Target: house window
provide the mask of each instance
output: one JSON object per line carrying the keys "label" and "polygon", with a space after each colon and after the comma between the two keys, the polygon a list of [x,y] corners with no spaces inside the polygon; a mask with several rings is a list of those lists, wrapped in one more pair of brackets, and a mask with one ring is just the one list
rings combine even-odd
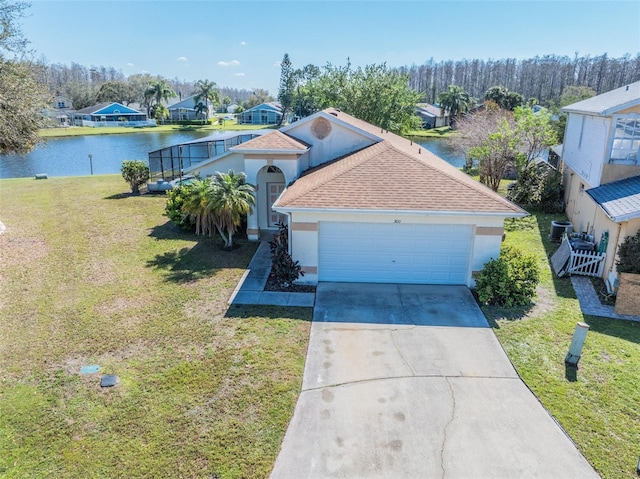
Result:
{"label": "house window", "polygon": [[635,115],[633,116],[619,117],[616,119],[610,155],[609,163],[638,164],[638,153],[640,149],[640,116]]}

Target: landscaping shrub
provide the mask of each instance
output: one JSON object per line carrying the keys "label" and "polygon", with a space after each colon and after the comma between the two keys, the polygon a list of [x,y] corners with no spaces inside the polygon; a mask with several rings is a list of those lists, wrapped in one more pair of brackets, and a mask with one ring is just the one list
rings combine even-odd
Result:
{"label": "landscaping shrub", "polygon": [[616,263],[618,273],[627,273],[640,274],[640,229],[635,236],[627,236],[624,242],[619,245],[618,252],[618,260]]}
{"label": "landscaping shrub", "polygon": [[507,198],[526,209],[552,213],[563,211],[563,197],[564,195],[561,183],[562,176],[560,172],[545,163],[536,164],[532,163],[520,171],[518,175],[517,182],[508,191]]}
{"label": "landscaping shrub", "polygon": [[476,288],[480,302],[484,304],[509,307],[516,306],[524,306],[530,303],[535,294],[536,287],[539,282],[539,269],[535,256],[524,253],[511,246],[502,246],[500,258],[490,260],[476,278]]}
{"label": "landscaping shrub", "polygon": [[192,188],[190,185],[184,185],[179,187],[173,188],[167,191],[167,202],[165,208],[165,215],[176,225],[186,231],[195,232],[195,222],[192,216],[183,212],[184,199],[188,197]]}
{"label": "landscaping shrub", "polygon": [[284,288],[288,288],[301,276],[305,276],[298,261],[293,261],[288,251],[288,226],[282,223],[278,223],[279,231],[274,236],[273,240],[269,242],[271,252],[272,266],[272,275],[276,281],[278,286]]}
{"label": "landscaping shrub", "polygon": [[139,187],[147,182],[150,177],[150,172],[145,160],[123,160],[121,170],[123,178],[129,183],[133,194],[139,194]]}

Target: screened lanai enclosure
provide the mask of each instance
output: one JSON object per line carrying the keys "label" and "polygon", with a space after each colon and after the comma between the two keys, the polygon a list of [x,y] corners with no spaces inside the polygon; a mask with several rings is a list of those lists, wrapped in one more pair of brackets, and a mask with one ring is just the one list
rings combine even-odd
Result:
{"label": "screened lanai enclosure", "polygon": [[239,131],[213,135],[200,139],[182,143],[149,152],[148,157],[151,181],[163,180],[170,181],[183,175],[185,170],[198,163],[210,158],[216,157],[228,152],[230,148],[262,135],[270,130],[256,131]]}

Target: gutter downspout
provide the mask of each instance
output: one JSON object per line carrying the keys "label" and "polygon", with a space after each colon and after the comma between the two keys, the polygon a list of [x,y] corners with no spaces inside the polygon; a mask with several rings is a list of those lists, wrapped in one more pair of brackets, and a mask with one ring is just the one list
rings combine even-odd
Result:
{"label": "gutter downspout", "polygon": [[614,253],[612,256],[613,261],[612,262],[609,269],[609,273],[612,273],[617,253],[619,239],[622,225],[618,222],[618,227],[616,237],[614,244]]}

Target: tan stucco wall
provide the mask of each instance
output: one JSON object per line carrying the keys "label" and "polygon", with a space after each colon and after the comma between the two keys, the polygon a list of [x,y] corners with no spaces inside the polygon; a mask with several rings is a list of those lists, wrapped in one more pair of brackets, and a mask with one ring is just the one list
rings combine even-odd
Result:
{"label": "tan stucco wall", "polygon": [[601,184],[604,184],[634,176],[640,175],[640,165],[627,165],[605,164],[604,167],[602,177]]}
{"label": "tan stucco wall", "polygon": [[632,107],[627,109],[616,112],[616,114],[621,114],[636,113],[640,113],[640,105],[636,105]]}
{"label": "tan stucco wall", "polygon": [[195,165],[188,173],[198,175],[203,178],[215,175],[218,172],[226,172],[232,168],[235,172],[240,172],[245,171],[243,155],[238,153],[232,153],[213,162],[208,162],[202,165]]}
{"label": "tan stucco wall", "polygon": [[316,138],[311,130],[314,121],[294,123],[290,127],[286,128],[286,133],[292,135],[313,146],[310,152],[309,165],[313,167],[375,143],[375,141],[366,134],[361,133],[351,127],[342,125],[334,119],[330,119],[331,123],[331,131],[325,138],[321,139]]}
{"label": "tan stucco wall", "polygon": [[607,231],[609,235],[609,240],[603,274],[603,278],[607,278],[610,272],[615,272],[615,256],[617,252],[617,241],[622,242],[625,236],[635,234],[640,228],[640,219],[624,222],[619,225],[612,221],[587,193],[580,189],[581,180],[575,173],[573,177],[570,176],[571,170],[567,168],[565,187],[566,213],[568,218],[572,223],[574,232],[585,232],[594,235],[594,239],[598,244],[601,239],[603,232]]}

